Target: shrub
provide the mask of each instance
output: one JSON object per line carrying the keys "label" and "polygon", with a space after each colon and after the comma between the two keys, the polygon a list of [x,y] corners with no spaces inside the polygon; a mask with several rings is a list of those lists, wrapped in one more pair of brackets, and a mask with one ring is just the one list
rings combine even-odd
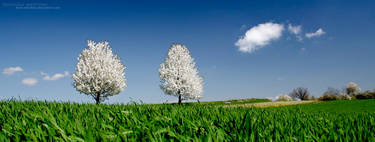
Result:
{"label": "shrub", "polygon": [[341,94],[339,89],[331,88],[333,87],[328,87],[327,91],[323,93],[323,95],[318,99],[322,101],[338,100],[350,100],[353,98],[345,93],[343,92],[345,92],[344,90]]}
{"label": "shrub", "polygon": [[318,98],[319,100],[324,101],[328,101],[337,100],[340,98],[336,95],[330,94],[323,94],[322,96]]}
{"label": "shrub", "polygon": [[366,92],[356,94],[355,97],[357,99],[374,99],[375,97],[375,92],[366,91]]}
{"label": "shrub", "polygon": [[279,97],[275,100],[278,101],[293,101],[293,100],[290,96],[286,95],[282,95],[278,96]]}
{"label": "shrub", "polygon": [[352,98],[352,97],[346,94],[342,94],[338,97],[342,100],[351,100]]}
{"label": "shrub", "polygon": [[341,95],[340,90],[332,87],[328,87],[327,91],[323,93],[325,94],[329,94],[339,96]]}

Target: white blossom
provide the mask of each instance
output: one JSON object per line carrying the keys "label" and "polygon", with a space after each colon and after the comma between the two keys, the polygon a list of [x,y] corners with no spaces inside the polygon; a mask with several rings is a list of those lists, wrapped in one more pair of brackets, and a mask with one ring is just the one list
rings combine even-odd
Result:
{"label": "white blossom", "polygon": [[289,95],[285,95],[281,94],[283,95],[278,96],[276,100],[277,101],[293,101],[293,100]]}
{"label": "white blossom", "polygon": [[159,74],[161,79],[161,83],[160,87],[166,94],[179,97],[179,104],[182,100],[193,99],[198,99],[202,97],[203,87],[203,78],[198,75],[198,71],[195,65],[194,59],[190,55],[188,48],[186,46],[179,44],[173,44],[169,50],[164,62],[160,65]]}
{"label": "white blossom", "polygon": [[341,93],[340,98],[340,99],[345,100],[351,100],[352,98],[352,97],[344,93]]}
{"label": "white blossom", "polygon": [[347,94],[351,95],[355,93],[357,93],[361,90],[357,84],[353,82],[349,82],[346,88]]}
{"label": "white blossom", "polygon": [[103,101],[109,97],[118,94],[127,86],[125,82],[126,81],[124,72],[125,68],[120,59],[117,55],[112,53],[112,49],[109,45],[107,41],[97,43],[89,40],[88,43],[88,48],[84,49],[79,56],[78,60],[78,64],[76,66],[76,72],[72,76],[76,90],[87,95],[92,96],[95,100],[97,104]]}

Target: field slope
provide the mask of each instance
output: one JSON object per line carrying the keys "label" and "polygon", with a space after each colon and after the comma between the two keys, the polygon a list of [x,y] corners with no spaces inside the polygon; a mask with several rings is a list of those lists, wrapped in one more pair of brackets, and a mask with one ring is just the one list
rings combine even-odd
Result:
{"label": "field slope", "polygon": [[191,105],[187,104],[183,105],[168,104],[158,105],[104,105],[36,102],[0,101],[0,141],[18,141],[22,140],[45,141],[140,141],[211,141],[284,141],[375,141],[375,100],[354,100],[352,101],[338,101],[290,106],[265,108],[220,107],[213,105]]}

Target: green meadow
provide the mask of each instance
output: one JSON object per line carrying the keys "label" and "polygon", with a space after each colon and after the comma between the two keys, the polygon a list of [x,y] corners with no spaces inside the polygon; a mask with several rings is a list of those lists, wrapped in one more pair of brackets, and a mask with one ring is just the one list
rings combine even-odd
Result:
{"label": "green meadow", "polygon": [[[27,101],[23,102],[13,100],[0,102],[0,141],[272,141],[375,141],[375,99],[367,100],[335,101],[322,102],[311,104],[265,108],[222,107],[227,103],[216,102],[212,103],[189,103],[180,105],[174,104],[156,104],[152,105],[144,104],[112,105],[79,104],[71,103]],[[251,100],[247,103],[264,102]]]}

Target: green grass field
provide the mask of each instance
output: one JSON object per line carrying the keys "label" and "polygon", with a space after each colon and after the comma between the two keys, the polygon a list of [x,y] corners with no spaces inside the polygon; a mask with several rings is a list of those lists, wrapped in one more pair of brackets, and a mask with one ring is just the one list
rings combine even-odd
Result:
{"label": "green grass field", "polygon": [[0,141],[21,141],[25,140],[38,141],[224,141],[301,141],[375,141],[375,100],[337,101],[291,106],[268,108],[238,108],[222,107],[215,105],[202,105],[192,104],[178,105],[174,104],[150,105],[106,105],[36,102],[0,101]]}

